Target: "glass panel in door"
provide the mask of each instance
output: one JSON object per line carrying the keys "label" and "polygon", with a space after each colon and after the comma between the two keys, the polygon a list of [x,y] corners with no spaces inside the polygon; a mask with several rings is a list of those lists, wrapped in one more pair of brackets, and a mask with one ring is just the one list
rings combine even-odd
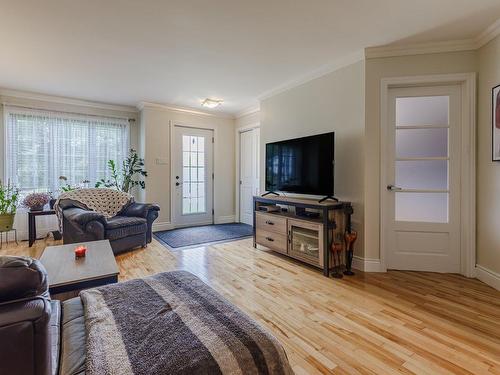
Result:
{"label": "glass panel in door", "polygon": [[423,96],[421,97],[404,97],[396,98],[395,130],[395,187],[397,191],[395,195],[395,221],[445,223],[449,221],[448,207],[449,203],[449,96]]}
{"label": "glass panel in door", "polygon": [[290,248],[289,250],[291,254],[309,261],[316,264],[320,264],[320,253],[319,249],[320,245],[320,234],[319,230],[304,227],[291,224],[289,228],[290,232]]}
{"label": "glass panel in door", "polygon": [[182,174],[182,215],[191,214],[206,213],[206,208],[205,199],[206,195],[205,170],[205,138],[200,136],[182,135],[182,142],[183,163]]}

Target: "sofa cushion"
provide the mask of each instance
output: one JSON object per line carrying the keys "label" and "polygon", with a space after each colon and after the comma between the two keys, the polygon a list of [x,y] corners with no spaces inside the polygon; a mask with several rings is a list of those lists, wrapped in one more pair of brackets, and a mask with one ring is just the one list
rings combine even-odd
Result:
{"label": "sofa cushion", "polygon": [[57,300],[52,300],[51,303],[50,332],[51,330],[51,342],[52,364],[52,374],[57,375],[58,373],[59,362],[60,348],[60,333],[61,315],[60,302]]}
{"label": "sofa cushion", "polygon": [[59,374],[70,375],[84,374],[85,370],[86,347],[85,324],[83,306],[79,297],[62,302],[62,329],[60,370]]}
{"label": "sofa cushion", "polygon": [[33,258],[16,256],[0,256],[0,302],[37,296],[49,298],[47,279],[47,274],[45,269],[41,262]]}
{"label": "sofa cushion", "polygon": [[144,233],[147,231],[147,220],[143,218],[138,217],[116,216],[106,220],[106,237],[110,240],[114,240],[126,237]]}

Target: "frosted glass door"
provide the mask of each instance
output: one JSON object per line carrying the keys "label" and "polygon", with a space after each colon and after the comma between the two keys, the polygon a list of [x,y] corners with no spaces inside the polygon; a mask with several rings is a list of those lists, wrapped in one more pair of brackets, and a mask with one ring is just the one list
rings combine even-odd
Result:
{"label": "frosted glass door", "polygon": [[213,222],[212,202],[213,196],[213,162],[212,158],[213,148],[213,131],[209,130],[175,126],[172,145],[173,155],[173,174],[172,178],[173,196],[173,220],[175,225],[194,225],[209,224]]}
{"label": "frosted glass door", "polygon": [[417,221],[443,223],[448,222],[448,210],[449,192],[448,188],[449,138],[449,96],[427,96],[423,97],[398,97],[395,101],[396,120],[395,125],[395,189],[399,192],[395,192],[395,220],[400,221]]}
{"label": "frosted glass door", "polygon": [[386,264],[387,268],[445,272],[458,272],[460,264],[460,253],[458,238],[460,197],[460,86],[421,87],[395,88],[390,90],[387,121],[382,146],[384,181],[381,209],[384,222],[381,243],[387,253]]}

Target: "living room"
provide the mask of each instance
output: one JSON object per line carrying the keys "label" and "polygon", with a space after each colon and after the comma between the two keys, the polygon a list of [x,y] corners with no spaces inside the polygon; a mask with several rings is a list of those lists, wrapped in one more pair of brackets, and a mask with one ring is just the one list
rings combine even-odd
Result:
{"label": "living room", "polygon": [[0,374],[164,374],[337,373],[494,374],[500,369],[500,239],[497,234],[500,145],[500,5],[497,0],[343,1],[305,3],[160,2],[38,2],[22,0],[1,3],[0,28],[5,59],[0,60],[0,193]]}

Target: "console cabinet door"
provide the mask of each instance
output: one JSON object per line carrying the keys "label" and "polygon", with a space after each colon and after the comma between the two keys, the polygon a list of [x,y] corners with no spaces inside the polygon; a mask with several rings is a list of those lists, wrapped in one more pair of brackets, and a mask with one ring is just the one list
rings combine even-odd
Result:
{"label": "console cabinet door", "polygon": [[288,255],[295,258],[315,266],[323,267],[323,226],[319,224],[292,219],[288,219],[288,237],[289,241],[288,248]]}

